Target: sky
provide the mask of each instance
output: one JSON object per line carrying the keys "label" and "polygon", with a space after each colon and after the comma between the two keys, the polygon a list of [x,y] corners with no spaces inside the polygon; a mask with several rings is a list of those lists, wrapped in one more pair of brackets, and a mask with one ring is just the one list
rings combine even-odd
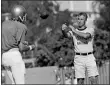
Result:
{"label": "sky", "polygon": [[[60,10],[62,10],[62,11],[66,9],[68,9],[73,11],[92,11],[92,9],[90,8],[90,5],[92,1],[57,1],[60,4]],[[71,5],[70,2],[72,3]],[[73,4],[73,6],[72,5]],[[73,7],[73,8],[72,8]]]}

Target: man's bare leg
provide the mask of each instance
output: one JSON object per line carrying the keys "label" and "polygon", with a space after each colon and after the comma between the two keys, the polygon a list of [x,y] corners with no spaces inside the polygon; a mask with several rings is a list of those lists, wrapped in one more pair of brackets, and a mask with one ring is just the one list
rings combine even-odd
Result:
{"label": "man's bare leg", "polygon": [[77,80],[77,84],[80,85],[84,85],[84,78],[78,78]]}
{"label": "man's bare leg", "polygon": [[96,84],[94,85],[98,84],[98,76],[91,76],[90,78],[89,76],[90,83],[91,85]]}

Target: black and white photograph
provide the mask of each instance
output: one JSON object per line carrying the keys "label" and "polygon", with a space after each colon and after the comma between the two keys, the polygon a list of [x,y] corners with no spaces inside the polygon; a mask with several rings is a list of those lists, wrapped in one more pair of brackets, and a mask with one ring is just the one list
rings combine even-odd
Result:
{"label": "black and white photograph", "polygon": [[68,0],[62,1],[64,0],[1,0],[1,85],[110,85],[110,50],[109,52],[110,44],[110,0],[104,0]]}

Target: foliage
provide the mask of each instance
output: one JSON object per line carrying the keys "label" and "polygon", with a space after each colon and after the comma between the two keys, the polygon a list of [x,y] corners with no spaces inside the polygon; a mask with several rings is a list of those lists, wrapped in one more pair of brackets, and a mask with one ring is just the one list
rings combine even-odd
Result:
{"label": "foliage", "polygon": [[106,60],[110,59],[109,46],[110,48],[109,44],[110,46],[110,39],[109,41],[110,36],[109,32],[110,34],[110,9],[109,11],[110,7],[110,1],[99,1],[100,3],[100,9],[99,7],[100,11],[100,14],[101,18],[97,19],[96,18],[95,24],[97,28],[95,37],[94,50],[98,52],[95,53],[95,55],[98,59],[99,60]]}

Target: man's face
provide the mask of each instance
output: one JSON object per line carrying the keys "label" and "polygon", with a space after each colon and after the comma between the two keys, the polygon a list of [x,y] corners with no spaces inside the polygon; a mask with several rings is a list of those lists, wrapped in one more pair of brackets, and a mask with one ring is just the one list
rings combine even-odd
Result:
{"label": "man's face", "polygon": [[78,22],[79,26],[80,27],[84,26],[86,21],[86,17],[84,15],[80,15],[78,18]]}

